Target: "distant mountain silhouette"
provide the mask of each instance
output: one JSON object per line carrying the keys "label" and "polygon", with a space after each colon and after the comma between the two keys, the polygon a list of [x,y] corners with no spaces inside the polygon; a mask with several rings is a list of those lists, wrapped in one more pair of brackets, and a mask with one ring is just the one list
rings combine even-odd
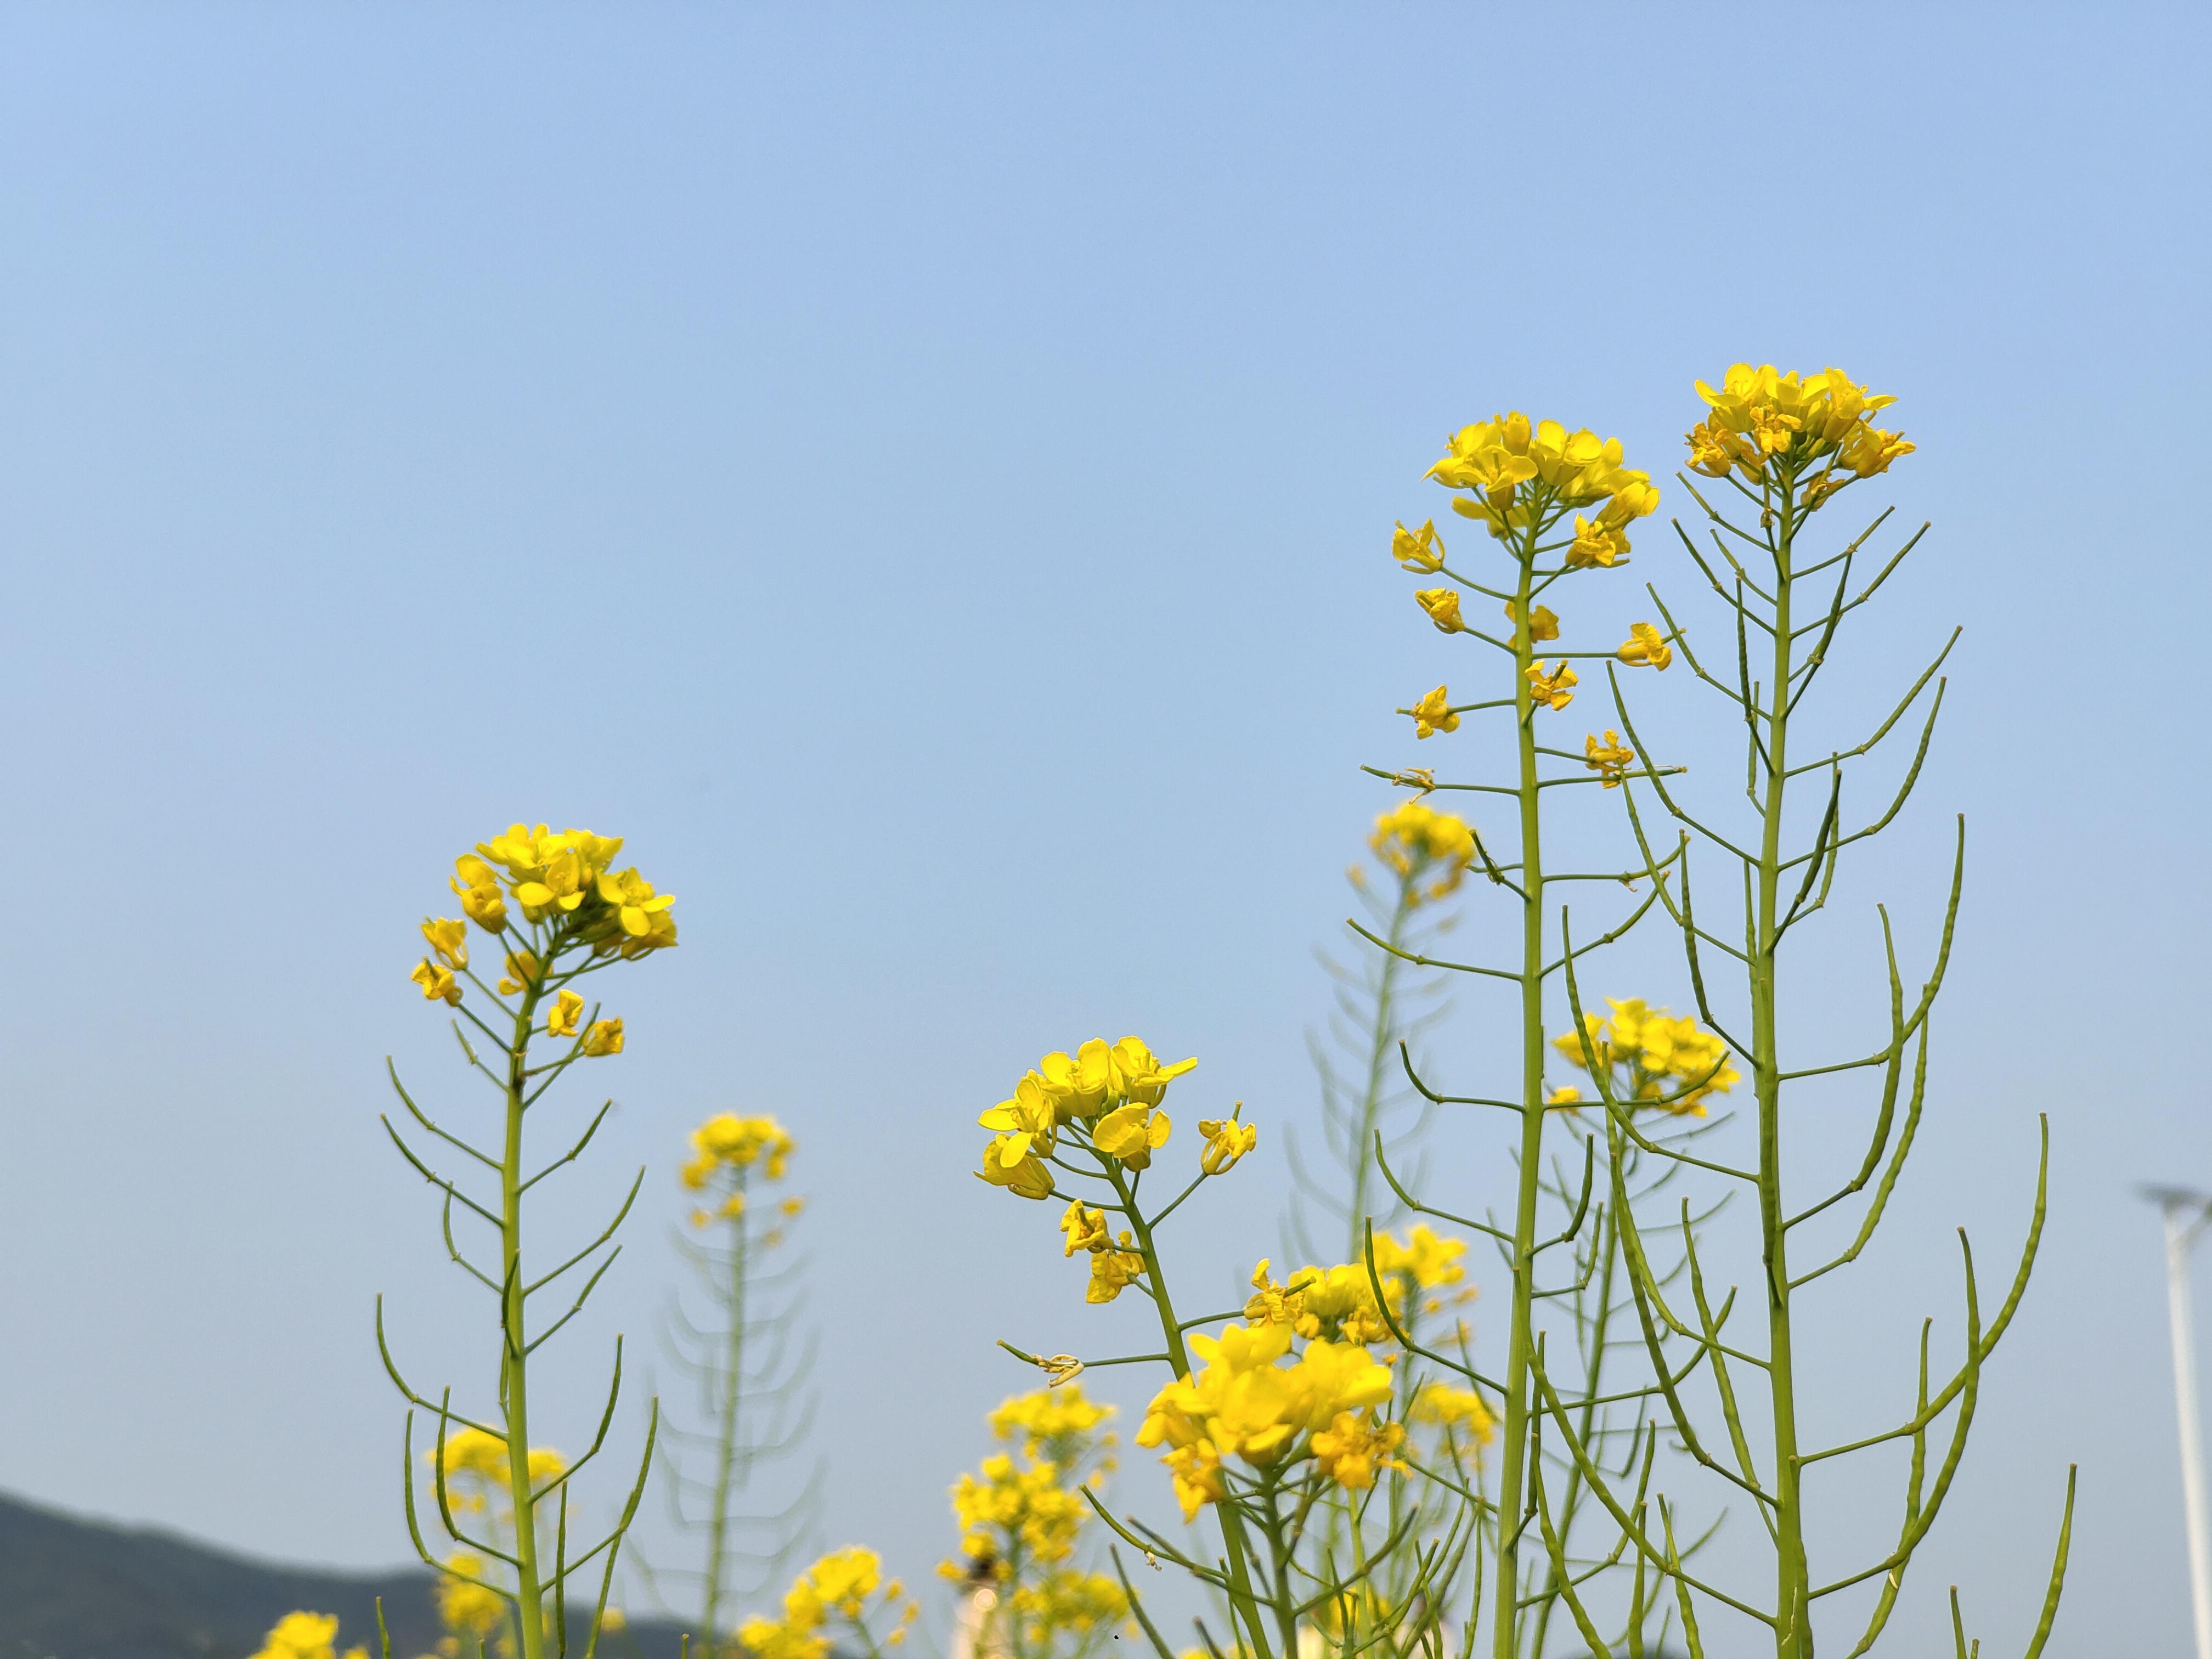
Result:
{"label": "distant mountain silhouette", "polygon": [[[258,1561],[163,1531],[85,1520],[0,1494],[0,1659],[245,1659],[259,1650],[267,1631],[286,1613],[300,1608],[338,1615],[340,1647],[364,1644],[375,1655],[375,1601],[381,1595],[394,1659],[412,1659],[433,1652],[440,1634],[426,1569],[355,1575]],[[679,1626],[641,1620],[600,1644],[604,1659],[672,1659],[679,1652]]]}

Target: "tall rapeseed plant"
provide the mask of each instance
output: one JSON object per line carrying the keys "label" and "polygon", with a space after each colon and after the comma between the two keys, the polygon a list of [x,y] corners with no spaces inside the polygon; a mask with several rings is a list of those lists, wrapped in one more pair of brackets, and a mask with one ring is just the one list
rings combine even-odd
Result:
{"label": "tall rapeseed plant", "polygon": [[[1881,1222],[1919,1125],[1925,1094],[1929,1013],[1948,964],[1964,866],[1963,819],[1938,937],[1923,981],[1909,994],[1887,908],[1876,908],[1887,963],[1887,1020],[1869,1050],[1801,1054],[1785,1043],[1784,1009],[1812,920],[1824,909],[1843,855],[1893,822],[1921,775],[1942,702],[1946,643],[1873,733],[1849,744],[1808,732],[1809,693],[1839,655],[1846,624],[1920,541],[1924,526],[1855,589],[1860,551],[1890,515],[1887,508],[1848,542],[1822,537],[1820,514],[1915,447],[1874,422],[1889,403],[1832,368],[1808,376],[1736,364],[1719,388],[1697,384],[1708,413],[1687,435],[1691,469],[1711,483],[1683,482],[1708,518],[1709,548],[1675,528],[1725,613],[1734,660],[1701,660],[1663,603],[1666,629],[1622,649],[1679,647],[1693,676],[1723,704],[1723,720],[1744,732],[1746,811],[1692,799],[1652,767],[1620,793],[1668,912],[1680,928],[1701,1020],[1745,1061],[1756,1101],[1756,1155],[1737,1164],[1692,1157],[1646,1136],[1600,1060],[1601,1030],[1577,1034],[1604,1101],[1615,1193],[1632,1155],[1664,1157],[1756,1200],[1758,1255],[1741,1277],[1753,1329],[1730,1328],[1737,1293],[1717,1297],[1711,1271],[1686,1231],[1687,1297],[1651,1268],[1644,1231],[1623,1208],[1621,1247],[1652,1367],[1662,1385],[1665,1426],[1698,1468],[1755,1514],[1772,1553],[1771,1591],[1724,1586],[1691,1569],[1678,1543],[1674,1499],[1644,1507],[1592,1457],[1569,1412],[1545,1386],[1547,1417],[1640,1563],[1668,1581],[1692,1656],[1708,1651],[1699,1615],[1745,1620],[1780,1659],[1812,1659],[1821,1607],[1858,1585],[1873,1590],[1852,1654],[1869,1652],[1884,1632],[1912,1561],[1952,1488],[1974,1416],[1982,1372],[2025,1293],[2044,1218],[2048,1134],[2022,1255],[2002,1301],[1986,1310],[1962,1231],[1964,1340],[1957,1359],[1931,1374],[1928,1324],[1923,1326],[1915,1401],[1888,1430],[1831,1445],[1816,1437],[1805,1414],[1798,1354],[1810,1287],[1860,1256]],[[1829,1461],[1898,1445],[1910,1449],[1895,1540],[1832,1566],[1816,1560],[1811,1522]],[[1853,1174],[1830,1190],[1807,1193],[1794,1113],[1815,1089],[1863,1078],[1871,1085],[1866,1150]],[[1923,700],[1918,743],[1886,805],[1855,828],[1844,817],[1845,780]],[[1721,859],[1735,914],[1718,921],[1711,899],[1692,900],[1690,849],[1695,845]],[[2045,1647],[2063,1583],[2073,1497],[2069,1474],[2066,1516],[2029,1659]],[[1621,728],[1647,755],[1615,673],[1611,685]],[[1656,858],[1653,808],[1676,824],[1675,846]],[[1969,1650],[1954,1591],[1954,1627],[1961,1659]],[[1711,1406],[1684,1385],[1703,1370]],[[1574,951],[1562,916],[1561,958]],[[1818,1246],[1814,1223],[1837,1231]],[[1745,1650],[1730,1637],[1716,1651]]]}
{"label": "tall rapeseed plant", "polygon": [[[1507,1265],[1504,1364],[1495,1376],[1459,1364],[1500,1401],[1502,1420],[1488,1536],[1489,1650],[1494,1659],[1517,1659],[1527,1626],[1541,1618],[1547,1595],[1524,1555],[1533,1534],[1536,1447],[1534,1370],[1543,1301],[1560,1288],[1539,1286],[1538,1268],[1547,1252],[1571,1245],[1587,1219],[1589,1182],[1555,1234],[1546,1222],[1547,994],[1554,994],[1566,959],[1547,954],[1547,909],[1554,886],[1638,877],[1640,871],[1554,872],[1546,861],[1546,828],[1556,790],[1585,784],[1615,789],[1637,763],[1613,733],[1588,735],[1579,753],[1551,735],[1578,694],[1577,661],[1613,659],[1613,650],[1546,650],[1568,626],[1552,605],[1564,581],[1621,567],[1631,550],[1629,526],[1654,510],[1659,496],[1647,473],[1626,467],[1621,442],[1516,412],[1468,425],[1455,434],[1429,476],[1454,492],[1453,509],[1485,527],[1503,568],[1485,580],[1453,567],[1432,520],[1414,532],[1398,526],[1391,550],[1404,570],[1443,579],[1414,597],[1437,629],[1474,645],[1488,672],[1487,695],[1455,704],[1443,684],[1405,708],[1419,740],[1455,732],[1468,714],[1510,721],[1510,768],[1502,782],[1439,781],[1433,767],[1376,774],[1419,792],[1408,813],[1432,792],[1462,791],[1486,797],[1510,811],[1511,825],[1502,860],[1474,833],[1472,860],[1518,911],[1518,961],[1502,963],[1438,963],[1361,928],[1383,951],[1505,987],[1517,1005],[1517,1083],[1494,1095],[1445,1097],[1413,1079],[1429,1097],[1505,1111],[1515,1121],[1516,1189],[1510,1222],[1503,1226],[1454,1218],[1495,1239]],[[1665,641],[1646,625],[1633,641],[1638,663],[1662,671],[1672,659]],[[1648,896],[1597,944],[1607,943],[1640,919],[1653,902]],[[1471,621],[1467,607],[1479,603],[1505,621],[1503,630]]]}
{"label": "tall rapeseed plant", "polygon": [[[429,951],[410,974],[426,999],[453,1009],[454,1033],[467,1062],[499,1095],[498,1137],[489,1149],[442,1127],[422,1111],[391,1070],[393,1085],[415,1125],[471,1162],[480,1179],[471,1188],[434,1170],[390,1121],[385,1127],[408,1162],[443,1194],[442,1223],[449,1255],[496,1301],[498,1352],[494,1409],[472,1414],[453,1408],[449,1389],[433,1400],[410,1385],[392,1358],[378,1303],[378,1340],[389,1373],[408,1402],[406,1513],[417,1553],[448,1583],[495,1595],[509,1611],[520,1659],[568,1650],[567,1583],[596,1561],[599,1580],[585,1652],[596,1650],[619,1548],[641,1495],[659,1419],[655,1406],[637,1476],[614,1528],[588,1547],[573,1551],[568,1537],[571,1481],[602,1449],[620,1393],[620,1338],[605,1412],[590,1448],[571,1465],[530,1446],[530,1360],[580,1310],[619,1252],[607,1247],[638,1193],[642,1169],[612,1219],[583,1248],[533,1277],[526,1248],[526,1198],[544,1180],[580,1156],[613,1103],[606,1103],[568,1148],[532,1170],[529,1115],[574,1064],[622,1053],[625,1027],[574,988],[594,974],[643,959],[677,943],[672,895],[658,892],[635,867],[616,870],[622,839],[518,824],[459,859],[451,886],[467,920],[501,944],[503,972],[492,985],[471,966],[467,921],[426,918],[421,929]],[[436,1419],[431,1488],[444,1528],[481,1560],[500,1564],[501,1575],[454,1565],[427,1547],[416,1514],[411,1450],[416,1407]],[[504,1497],[505,1536],[471,1533],[453,1498],[454,1443],[463,1436]],[[588,1267],[571,1304],[550,1321],[534,1319],[533,1301]],[[455,1212],[489,1233],[494,1254],[480,1262],[454,1233]]]}

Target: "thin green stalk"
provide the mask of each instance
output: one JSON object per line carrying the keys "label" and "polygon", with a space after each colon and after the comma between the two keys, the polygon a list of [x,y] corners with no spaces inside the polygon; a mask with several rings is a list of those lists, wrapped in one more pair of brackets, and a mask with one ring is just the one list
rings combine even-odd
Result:
{"label": "thin green stalk", "polygon": [[[710,1519],[702,1627],[711,1651],[719,1655],[724,1650],[721,1610],[726,1570],[729,1509],[737,1467],[738,1421],[741,1397],[747,1261],[746,1218],[742,1204],[731,1226],[732,1243],[727,1308],[729,1319],[722,1395],[718,1403],[717,1461],[713,1511]],[[742,1201],[745,1190],[744,1170],[738,1169],[735,1190]]]}
{"label": "thin green stalk", "polygon": [[[1188,1376],[1191,1368],[1182,1331],[1168,1291],[1164,1267],[1150,1226],[1135,1200],[1123,1170],[1111,1158],[1101,1159],[1115,1192],[1118,1208],[1129,1222],[1133,1239],[1143,1257],[1170,1366],[1178,1381]],[[1220,1525],[1230,1581],[1232,1612],[1243,1620],[1259,1659],[1274,1659],[1265,1626],[1259,1611],[1261,1600],[1251,1585],[1248,1544],[1242,1521],[1230,1504],[1212,1504]],[[1296,1659],[1293,1649],[1283,1659]]]}
{"label": "thin green stalk", "polygon": [[1776,1627],[1778,1659],[1810,1659],[1813,1654],[1795,1393],[1790,1276],[1782,1181],[1781,1072],[1777,1036],[1777,946],[1782,926],[1782,831],[1788,775],[1788,729],[1790,714],[1792,554],[1796,509],[1794,474],[1783,472],[1776,526],[1773,666],[1766,714],[1766,776],[1761,806],[1763,825],[1755,877],[1757,899],[1750,980],[1753,1079],[1759,1112],[1759,1202],[1768,1316],[1771,1415],[1775,1460]]}
{"label": "thin green stalk", "polygon": [[507,1441],[509,1486],[516,1532],[517,1589],[515,1608],[522,1659],[542,1659],[544,1632],[535,1522],[535,1497],[530,1469],[524,1276],[521,1263],[523,1129],[528,1081],[527,1056],[542,988],[542,976],[526,984],[515,1019],[506,1089],[505,1136],[501,1168],[502,1333],[501,1393]]}
{"label": "thin green stalk", "polygon": [[1534,699],[1528,672],[1534,662],[1532,637],[1534,551],[1540,525],[1533,519],[1521,556],[1515,619],[1516,710],[1523,921],[1523,958],[1521,974],[1522,1072],[1518,1176],[1511,1260],[1510,1306],[1498,1507],[1496,1601],[1492,1644],[1492,1659],[1518,1659],[1519,1540],[1528,1471],[1534,1258],[1545,1112],[1542,1085],[1546,1047],[1542,1000],[1544,958],[1541,821]]}
{"label": "thin green stalk", "polygon": [[1396,1049],[1393,1021],[1395,987],[1402,960],[1401,954],[1406,925],[1417,902],[1412,878],[1401,876],[1399,899],[1390,922],[1389,943],[1376,992],[1371,1050],[1357,1137],[1353,1142],[1352,1186],[1348,1221],[1349,1239],[1343,1260],[1350,1263],[1361,1259],[1370,1181],[1371,1152],[1390,1061]]}

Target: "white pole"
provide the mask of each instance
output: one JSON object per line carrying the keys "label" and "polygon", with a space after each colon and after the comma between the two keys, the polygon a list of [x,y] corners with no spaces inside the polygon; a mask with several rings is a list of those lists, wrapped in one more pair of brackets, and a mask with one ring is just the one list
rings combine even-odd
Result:
{"label": "white pole", "polygon": [[2190,1249],[2205,1218],[2200,1212],[2185,1221],[2183,1207],[2169,1200],[2164,1206],[2169,1305],[2197,1659],[2212,1659],[2212,1553],[2208,1553],[2207,1507],[2200,1449],[2200,1426],[2188,1273]]}

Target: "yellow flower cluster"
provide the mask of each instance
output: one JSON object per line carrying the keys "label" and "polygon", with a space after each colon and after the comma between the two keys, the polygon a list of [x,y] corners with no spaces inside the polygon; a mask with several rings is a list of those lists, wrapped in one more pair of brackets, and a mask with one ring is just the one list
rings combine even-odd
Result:
{"label": "yellow flower cluster", "polygon": [[963,1475],[952,1491],[953,1508],[962,1529],[961,1558],[942,1563],[939,1571],[948,1578],[971,1583],[979,1568],[987,1571],[997,1587],[979,1607],[997,1627],[982,1645],[994,1652],[1007,1647],[1005,1620],[1013,1620],[1012,1650],[1040,1655],[1062,1651],[1053,1641],[1057,1634],[1081,1637],[1127,1615],[1127,1602],[1113,1582],[1068,1565],[1091,1514],[1082,1490],[1097,1484],[1113,1461],[1098,1455],[1114,1444],[1113,1437],[1097,1433],[1114,1409],[1085,1398],[1079,1383],[1009,1398],[988,1419],[996,1439],[1021,1443],[1029,1462],[1024,1468],[1004,1454],[987,1458],[975,1475]]}
{"label": "yellow flower cluster", "polygon": [[1038,1462],[1022,1468],[1006,1453],[986,1457],[976,1474],[963,1474],[952,1490],[953,1510],[963,1533],[961,1549],[967,1557],[1004,1559],[1017,1547],[1027,1562],[1050,1563],[1066,1559],[1073,1553],[1078,1534],[1089,1510],[1083,1498],[1062,1485],[1059,1468],[1050,1462]]}
{"label": "yellow flower cluster", "polygon": [[[1312,1340],[1293,1362],[1288,1360],[1293,1332],[1287,1323],[1226,1327],[1218,1339],[1196,1334],[1190,1347],[1205,1363],[1203,1369],[1169,1384],[1154,1397],[1135,1439],[1140,1445],[1169,1447],[1164,1457],[1186,1521],[1227,1494],[1226,1460],[1236,1459],[1255,1469],[1276,1468],[1304,1452],[1316,1458],[1340,1485],[1371,1482],[1376,1468],[1387,1465],[1397,1441],[1376,1427],[1370,1413],[1392,1397],[1392,1372],[1359,1345]],[[1316,1436],[1328,1437],[1325,1451],[1313,1441]]]}
{"label": "yellow flower cluster", "polygon": [[1061,1387],[1041,1389],[1006,1399],[987,1419],[994,1437],[1003,1442],[1021,1442],[1030,1456],[1063,1464],[1072,1464],[1076,1446],[1088,1447],[1095,1432],[1116,1413],[1114,1406],[1089,1400],[1079,1382]]}
{"label": "yellow flower cluster", "polygon": [[[1323,1268],[1307,1265],[1294,1271],[1279,1285],[1269,1277],[1270,1261],[1262,1259],[1250,1279],[1254,1292],[1243,1310],[1245,1320],[1253,1325],[1285,1324],[1302,1336],[1372,1345],[1391,1340],[1391,1329],[1373,1295],[1373,1282],[1364,1261]],[[1374,1262],[1395,1314],[1405,1305],[1409,1290],[1426,1294],[1464,1281],[1465,1241],[1440,1237],[1425,1224],[1416,1224],[1403,1240],[1386,1231],[1374,1234]],[[1432,1298],[1425,1304],[1431,1310],[1437,1305]]]}
{"label": "yellow flower cluster", "polygon": [[1387,1231],[1374,1234],[1374,1255],[1376,1272],[1384,1277],[1405,1277],[1424,1291],[1462,1283],[1466,1274],[1459,1261],[1468,1248],[1463,1240],[1440,1237],[1424,1224],[1416,1224],[1403,1242]]}
{"label": "yellow flower cluster", "polygon": [[[1705,1115],[1705,1099],[1712,1093],[1728,1091],[1741,1077],[1729,1063],[1726,1044],[1688,1018],[1672,1018],[1666,1009],[1650,1007],[1643,999],[1607,1000],[1611,1018],[1588,1012],[1583,1015],[1589,1043],[1599,1067],[1620,1073],[1614,1097],[1629,1101],[1661,1103],[1672,1114]],[[1583,1034],[1571,1030],[1553,1039],[1553,1046],[1576,1066],[1589,1069]],[[1579,1091],[1568,1088],[1554,1092],[1552,1103],[1571,1104],[1580,1101]]]}
{"label": "yellow flower cluster", "polygon": [[1548,508],[1596,506],[1595,516],[1575,515],[1576,537],[1566,555],[1569,566],[1611,565],[1630,550],[1626,526],[1655,510],[1660,495],[1647,473],[1623,468],[1620,441],[1600,438],[1587,428],[1571,432],[1551,419],[1532,423],[1525,415],[1516,412],[1467,426],[1449,438],[1448,453],[1428,473],[1447,487],[1473,492],[1453,499],[1453,509],[1486,526],[1493,536],[1500,538],[1537,524]]}
{"label": "yellow flower cluster", "polygon": [[[1293,1271],[1279,1285],[1269,1276],[1270,1260],[1262,1258],[1250,1279],[1254,1291],[1242,1312],[1252,1326],[1285,1325],[1307,1339],[1324,1338],[1364,1345],[1384,1343],[1390,1339],[1390,1329],[1374,1298],[1372,1284],[1364,1263],[1344,1264],[1325,1269],[1310,1266]],[[1399,1286],[1390,1285],[1395,1306]]]}
{"label": "yellow flower cluster", "polygon": [[1123,1620],[1129,1613],[1127,1599],[1116,1581],[1103,1575],[1062,1568],[1041,1574],[1036,1582],[1016,1586],[1009,1601],[1022,1635],[1017,1650],[1032,1654],[1049,1651],[1049,1641],[1054,1633],[1066,1632],[1079,1639],[1101,1627]]}
{"label": "yellow flower cluster", "polygon": [[880,1610],[904,1602],[887,1643],[899,1644],[919,1610],[898,1581],[882,1582],[880,1559],[874,1551],[855,1547],[826,1554],[799,1576],[785,1595],[781,1621],[756,1617],[744,1622],[738,1632],[738,1641],[754,1659],[826,1659],[833,1643],[828,1626],[833,1615],[859,1626],[869,1613],[868,1600],[881,1588]]}
{"label": "yellow flower cluster", "polygon": [[[1711,412],[1686,435],[1693,471],[1719,478],[1734,472],[1749,483],[1764,483],[1771,464],[1790,473],[1828,459],[1823,479],[1839,469],[1863,479],[1887,471],[1892,462],[1916,448],[1899,434],[1881,430],[1873,424],[1875,414],[1896,400],[1888,395],[1875,395],[1832,367],[1809,377],[1738,362],[1729,369],[1719,390],[1699,380],[1695,387]],[[1814,505],[1834,486],[1813,489]]]}
{"label": "yellow flower cluster", "polygon": [[681,1170],[684,1185],[695,1190],[704,1188],[719,1170],[748,1170],[757,1163],[766,1180],[783,1180],[795,1142],[773,1115],[740,1116],[725,1112],[708,1118],[690,1137],[695,1155]]}
{"label": "yellow flower cluster", "polygon": [[[458,859],[451,887],[467,917],[492,934],[505,933],[511,926],[510,904],[531,924],[551,923],[550,951],[556,953],[571,942],[588,945],[595,956],[634,958],[677,944],[672,895],[658,893],[634,866],[617,872],[612,866],[623,840],[572,829],[555,833],[515,823],[507,832]],[[410,974],[427,999],[458,1006],[464,994],[457,976],[468,963],[465,924],[458,919],[424,919],[421,931],[431,951]],[[537,953],[520,949],[507,957],[507,977],[500,983],[502,994],[522,991],[544,970]],[[621,1021],[596,1024],[584,1039],[584,1053],[594,1055],[621,1052]],[[565,1013],[566,1029],[550,1027],[552,1036],[574,1035],[575,1012]]]}
{"label": "yellow flower cluster", "polygon": [[[425,1462],[439,1468],[448,1488],[448,1504],[457,1513],[482,1511],[487,1505],[489,1493],[508,1494],[511,1478],[508,1443],[502,1437],[465,1425],[449,1433],[444,1441],[442,1467],[438,1447],[425,1453]],[[531,1448],[526,1458],[528,1477],[533,1491],[540,1490],[567,1471],[563,1455],[550,1448]]]}
{"label": "yellow flower cluster", "polygon": [[1444,1429],[1456,1441],[1463,1440],[1470,1450],[1489,1443],[1495,1437],[1498,1424],[1494,1414],[1478,1393],[1434,1380],[1423,1386],[1415,1397],[1409,1414],[1415,1423]]}
{"label": "yellow flower cluster", "polygon": [[1170,1082],[1195,1067],[1195,1058],[1165,1065],[1133,1035],[1111,1045],[1095,1038],[1082,1043],[1073,1056],[1063,1051],[1048,1054],[1017,1083],[1013,1097],[979,1117],[981,1126],[998,1132],[986,1150],[980,1177],[1023,1197],[1041,1200],[1050,1197],[1054,1181],[1044,1159],[1054,1152],[1061,1132],[1079,1124],[1097,1152],[1133,1171],[1149,1167],[1152,1152],[1168,1142],[1172,1127],[1168,1115],[1157,1109]]}
{"label": "yellow flower cluster", "polygon": [[1443,897],[1459,886],[1466,869],[1477,855],[1474,836],[1465,821],[1451,814],[1435,811],[1413,800],[1376,817],[1369,846],[1411,888],[1434,870],[1438,879],[1414,896],[1429,902]]}
{"label": "yellow flower cluster", "polygon": [[[506,1622],[507,1599],[487,1582],[488,1564],[483,1558],[471,1551],[458,1551],[445,1559],[446,1572],[440,1575],[434,1586],[434,1598],[441,1620],[448,1634],[439,1644],[441,1652],[451,1659],[477,1653],[480,1645]],[[504,1654],[512,1643],[501,1642],[500,1650]]]}
{"label": "yellow flower cluster", "polygon": [[[335,1641],[339,1625],[337,1616],[296,1611],[284,1615],[264,1638],[264,1646],[252,1659],[335,1659]],[[346,1651],[345,1659],[366,1659],[366,1648],[356,1646]]]}

